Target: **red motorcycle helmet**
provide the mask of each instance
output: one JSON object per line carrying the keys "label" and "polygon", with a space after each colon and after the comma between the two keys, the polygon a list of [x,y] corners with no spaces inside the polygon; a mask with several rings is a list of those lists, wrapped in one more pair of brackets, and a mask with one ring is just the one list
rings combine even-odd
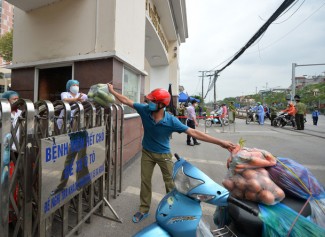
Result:
{"label": "red motorcycle helmet", "polygon": [[170,102],[171,98],[169,92],[167,90],[160,88],[159,88],[150,92],[146,97],[149,100],[153,102],[159,103],[163,103],[166,106],[168,106]]}

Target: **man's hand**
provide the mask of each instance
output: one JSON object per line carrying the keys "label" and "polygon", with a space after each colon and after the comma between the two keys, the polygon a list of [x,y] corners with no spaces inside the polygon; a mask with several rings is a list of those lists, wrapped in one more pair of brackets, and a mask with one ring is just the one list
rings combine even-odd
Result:
{"label": "man's hand", "polygon": [[112,84],[108,83],[107,84],[109,92],[111,92],[111,94],[114,90],[114,88]]}
{"label": "man's hand", "polygon": [[111,83],[107,83],[108,89],[111,94],[115,96],[115,98],[121,102],[122,103],[132,108],[134,108],[133,106],[134,102],[130,99],[123,95],[118,93],[118,92],[115,91],[113,85]]}
{"label": "man's hand", "polygon": [[229,141],[222,141],[220,145],[222,147],[226,149],[231,152],[234,148],[235,150],[236,145]]}
{"label": "man's hand", "polygon": [[195,122],[195,126],[198,127],[198,122]]}

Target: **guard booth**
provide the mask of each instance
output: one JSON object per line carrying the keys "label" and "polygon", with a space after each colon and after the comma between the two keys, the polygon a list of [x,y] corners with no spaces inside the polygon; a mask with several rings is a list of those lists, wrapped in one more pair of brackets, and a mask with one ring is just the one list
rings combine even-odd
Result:
{"label": "guard booth", "polygon": [[15,236],[71,236],[80,232],[84,223],[91,223],[93,214],[98,215],[113,221],[122,222],[109,202],[112,197],[116,199],[122,188],[123,132],[124,111],[121,105],[113,104],[105,109],[88,101],[69,104],[63,101],[52,102],[45,100],[34,103],[26,99],[20,99],[13,105],[18,107],[21,113],[13,120],[11,116],[11,107],[8,101],[0,98],[0,140],[1,144],[0,197],[1,206],[0,215],[0,237]]}

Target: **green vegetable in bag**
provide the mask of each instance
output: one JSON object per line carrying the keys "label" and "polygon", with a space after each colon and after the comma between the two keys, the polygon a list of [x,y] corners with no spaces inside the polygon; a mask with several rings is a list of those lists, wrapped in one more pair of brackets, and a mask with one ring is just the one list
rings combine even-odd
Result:
{"label": "green vegetable in bag", "polygon": [[108,105],[104,100],[97,96],[95,96],[94,99],[95,102],[104,107],[107,107]]}
{"label": "green vegetable in bag", "polygon": [[89,92],[88,91],[88,96],[91,101],[94,101],[100,105],[104,107],[106,107],[115,102],[115,98],[108,90],[107,84],[98,84],[91,86]]}

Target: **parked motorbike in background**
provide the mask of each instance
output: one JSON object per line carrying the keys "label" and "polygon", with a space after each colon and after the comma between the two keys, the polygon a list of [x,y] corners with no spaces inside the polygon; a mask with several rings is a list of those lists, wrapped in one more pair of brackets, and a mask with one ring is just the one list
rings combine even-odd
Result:
{"label": "parked motorbike in background", "polygon": [[211,127],[212,125],[213,124],[220,125],[221,128],[222,126],[223,125],[227,126],[229,125],[229,121],[228,117],[222,118],[221,119],[221,114],[215,113],[212,111],[210,114],[210,116],[206,117],[205,122],[206,127]]}
{"label": "parked motorbike in background", "polygon": [[294,119],[296,119],[292,116],[288,115],[288,113],[280,113],[275,119],[274,117],[273,124],[271,124],[275,127],[276,127],[293,126],[294,128],[295,123]]}
{"label": "parked motorbike in background", "polygon": [[251,109],[247,110],[246,120],[246,124],[248,124],[256,122],[258,123],[258,116],[255,110]]}
{"label": "parked motorbike in background", "polygon": [[[156,221],[133,236],[138,237],[150,237],[154,236],[163,237],[203,237],[221,236],[226,237],[230,236],[247,237],[258,237],[262,236],[263,223],[257,216],[259,213],[257,203],[246,201],[241,201],[229,195],[229,191],[222,186],[215,182],[195,166],[181,158],[175,154],[177,160],[174,164],[173,175],[173,180],[175,184],[175,189],[166,195],[160,202],[156,211]],[[220,226],[220,222],[215,218],[215,223],[220,227],[215,230],[210,230],[209,226],[202,219],[202,211],[201,202],[205,202],[209,204],[217,206],[216,212],[222,208],[224,208],[230,218],[228,222]],[[286,198],[287,205],[296,210],[300,210],[305,203],[305,200],[290,199]],[[305,216],[310,215],[310,208],[301,214]]]}

